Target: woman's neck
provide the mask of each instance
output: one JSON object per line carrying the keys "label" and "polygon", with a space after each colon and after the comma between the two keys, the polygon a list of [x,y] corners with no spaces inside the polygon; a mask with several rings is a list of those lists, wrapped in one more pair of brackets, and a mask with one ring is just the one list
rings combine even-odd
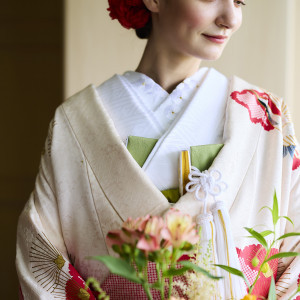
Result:
{"label": "woman's neck", "polygon": [[159,44],[154,42],[149,39],[144,52],[141,60],[136,70],[136,71],[144,74],[153,79],[157,83],[165,90],[170,93],[178,84],[188,77],[194,74],[199,68],[201,62],[202,61],[194,57],[189,57],[181,55],[175,53],[171,53],[165,47],[161,49],[157,45]]}

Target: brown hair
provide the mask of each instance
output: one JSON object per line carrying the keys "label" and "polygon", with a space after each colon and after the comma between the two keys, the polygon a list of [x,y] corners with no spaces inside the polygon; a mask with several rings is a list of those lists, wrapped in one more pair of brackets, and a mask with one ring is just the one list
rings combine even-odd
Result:
{"label": "brown hair", "polygon": [[144,27],[137,29],[135,29],[136,35],[141,39],[148,39],[150,36],[152,29],[152,18],[150,18],[146,25]]}

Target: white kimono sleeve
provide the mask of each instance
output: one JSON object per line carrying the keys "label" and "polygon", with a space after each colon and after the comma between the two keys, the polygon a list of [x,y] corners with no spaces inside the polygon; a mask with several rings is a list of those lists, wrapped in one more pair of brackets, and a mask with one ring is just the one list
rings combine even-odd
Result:
{"label": "white kimono sleeve", "polygon": [[[289,201],[287,215],[292,221],[294,225],[285,219],[281,219],[282,222],[286,222],[285,230],[283,234],[294,232],[300,232],[300,217],[299,219],[300,211],[300,157],[299,146],[296,139],[293,125],[290,119],[286,118],[290,121],[283,125],[286,136],[285,136],[284,140],[292,140],[294,145],[294,151],[293,158],[288,158],[293,160],[292,164],[289,165],[289,169],[291,168],[294,170],[289,170],[289,174],[283,174],[283,176],[291,176]],[[300,283],[300,256],[292,257],[279,259],[278,264],[278,270],[276,284],[276,294],[279,300],[283,300],[287,299],[298,300],[300,299],[300,293],[294,295]],[[300,252],[300,236],[292,236],[294,237],[289,237],[283,240],[279,250],[281,252]],[[285,114],[289,116],[287,108],[286,109]]]}
{"label": "white kimono sleeve", "polygon": [[[300,258],[298,255],[297,257],[285,258],[279,259],[278,266],[278,273],[276,285],[276,292],[278,299],[282,300],[289,299],[296,291],[300,282]],[[288,213],[288,217],[293,221],[294,225],[287,221],[286,226],[285,233],[294,232],[300,232],[300,220],[299,216],[300,210],[300,166],[297,170],[293,171],[292,178],[292,187],[290,196],[290,200]],[[300,252],[300,240],[299,235],[295,237],[289,237],[284,240],[280,248],[280,252]],[[291,298],[293,300],[300,300],[300,293],[299,293]]]}
{"label": "white kimono sleeve", "polygon": [[20,284],[20,299],[32,300],[39,299],[95,299],[90,290],[86,291],[84,282],[69,261],[67,252],[62,233],[60,221],[60,214],[57,203],[54,187],[52,183],[51,147],[52,131],[54,123],[52,120],[44,153],[41,158],[40,167],[36,180],[34,190],[24,208],[19,219],[17,231],[17,241],[16,266]]}

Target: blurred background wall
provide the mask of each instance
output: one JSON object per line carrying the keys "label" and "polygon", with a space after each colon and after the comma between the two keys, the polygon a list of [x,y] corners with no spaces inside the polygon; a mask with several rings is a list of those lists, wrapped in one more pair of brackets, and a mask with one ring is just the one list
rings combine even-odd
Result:
{"label": "blurred background wall", "polygon": [[55,109],[63,100],[64,81],[63,70],[63,4],[61,0],[42,1],[38,0],[30,0],[20,1],[1,1],[0,12],[0,81],[1,107],[0,130],[1,143],[0,152],[1,161],[0,176],[0,234],[1,238],[0,255],[1,259],[0,280],[5,289],[0,293],[0,299],[8,299],[13,300],[17,299],[18,286],[14,264],[15,256],[15,238],[17,219],[33,187],[39,163],[41,151],[44,143],[48,125],[53,115]]}
{"label": "blurred background wall", "polygon": [[[33,187],[41,152],[47,132],[47,128],[56,107],[65,99],[91,83],[97,85],[116,73],[122,73],[127,69],[135,70],[146,42],[137,39],[133,31],[124,30],[116,21],[111,21],[106,10],[107,0],[56,0],[48,1],[28,0],[24,1],[2,2],[0,12],[0,64],[1,68],[0,83],[2,99],[1,137],[3,145],[0,149],[3,163],[0,172],[0,198],[1,202],[0,219],[1,236],[4,236],[4,242],[0,250],[3,261],[0,276],[1,281],[9,292],[9,299],[17,299],[17,281],[14,267],[15,247],[15,235],[17,218]],[[300,105],[296,91],[300,81],[300,33],[300,0],[248,0],[244,9],[244,25],[229,44],[220,60],[216,62],[203,62],[203,65],[211,66],[229,76],[236,74],[244,79],[284,97],[292,111],[296,125],[296,131],[300,137],[300,118],[296,117],[300,109]]]}

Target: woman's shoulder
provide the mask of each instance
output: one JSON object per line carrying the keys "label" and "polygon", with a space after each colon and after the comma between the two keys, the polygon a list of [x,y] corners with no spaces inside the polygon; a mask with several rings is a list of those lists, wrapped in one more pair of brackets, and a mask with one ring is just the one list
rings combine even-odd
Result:
{"label": "woman's shoulder", "polygon": [[246,107],[251,108],[248,106],[257,106],[255,105],[261,106],[262,109],[267,110],[267,113],[273,113],[279,115],[284,112],[287,108],[287,106],[283,98],[272,91],[264,88],[257,84],[253,83],[238,76],[235,75],[231,77],[230,96],[232,99]]}

